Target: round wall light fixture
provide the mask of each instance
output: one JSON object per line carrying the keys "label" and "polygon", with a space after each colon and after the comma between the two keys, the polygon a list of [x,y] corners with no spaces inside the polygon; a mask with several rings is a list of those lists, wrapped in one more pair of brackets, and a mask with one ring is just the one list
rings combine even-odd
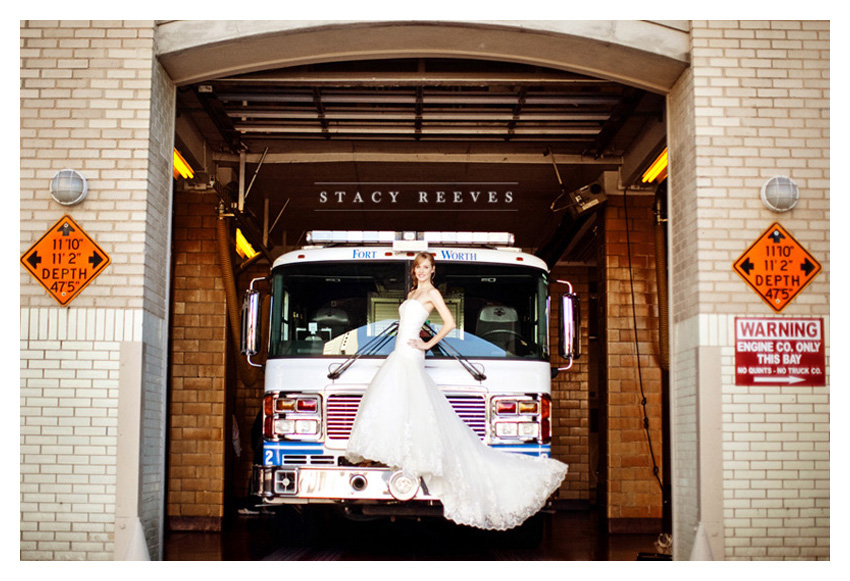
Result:
{"label": "round wall light fixture", "polygon": [[787,177],[776,176],[770,179],[762,186],[761,193],[761,199],[764,205],[769,209],[775,212],[785,212],[795,207],[799,200],[799,190],[795,182]]}
{"label": "round wall light fixture", "polygon": [[86,198],[88,189],[87,181],[77,170],[65,169],[58,172],[52,179],[50,186],[50,192],[55,201],[63,205],[68,206],[77,204],[81,202]]}

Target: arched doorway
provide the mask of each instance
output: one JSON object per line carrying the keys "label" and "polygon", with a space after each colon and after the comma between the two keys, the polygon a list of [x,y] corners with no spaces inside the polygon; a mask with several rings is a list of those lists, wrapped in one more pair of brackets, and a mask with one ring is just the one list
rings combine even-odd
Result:
{"label": "arched doorway", "polygon": [[158,58],[178,86],[222,76],[229,76],[255,71],[317,63],[370,59],[407,58],[466,58],[520,63],[576,72],[658,92],[668,91],[689,63],[687,21],[444,21],[315,22],[307,21],[161,21],[157,27]]}
{"label": "arched doorway", "polygon": [[[389,192],[315,188],[321,183],[363,184],[383,180],[403,161],[405,170],[388,181],[422,180],[438,165],[442,171],[438,183],[481,182],[499,166],[511,167],[497,182],[523,185],[529,194],[496,190],[497,198],[533,200],[544,210],[564,172],[563,188],[568,192],[600,178],[607,171],[624,173],[631,182],[664,140],[663,99],[659,99],[687,65],[678,44],[688,36],[674,27],[650,23],[552,23],[535,27],[495,23],[424,23],[330,24],[315,27],[289,23],[221,23],[201,29],[195,22],[161,23],[160,60],[181,88],[185,87],[221,142],[208,153],[219,169],[229,167],[235,199],[274,188],[272,184],[284,182],[294,191],[308,191],[308,213],[329,202],[345,206],[350,199],[359,206],[334,209],[361,211],[338,216],[365,229],[372,223],[363,204],[382,202]],[[328,88],[345,102],[345,96],[377,104],[377,96],[391,99],[394,109],[371,108],[369,121],[400,115],[399,98],[413,108],[412,134],[389,147],[391,133],[403,125],[395,121],[383,124],[366,139],[369,122],[339,139],[330,134]],[[579,109],[584,101],[592,102],[599,119],[578,118],[557,137],[540,138],[540,124],[524,138],[503,138],[518,135],[518,107],[528,107],[535,97]],[[269,103],[269,87],[290,92],[288,101],[305,103],[319,125],[319,134],[310,138],[306,129],[281,141],[273,135],[285,129],[266,120],[262,126],[246,118],[280,114],[291,117],[304,110],[227,109],[226,102]],[[578,236],[618,226],[565,219],[548,223],[549,236],[524,245],[545,251],[554,268],[568,249],[576,255],[601,251]],[[448,105],[461,111],[450,131],[437,139],[422,132],[421,91],[436,87],[451,94]],[[484,125],[464,126],[477,107],[489,107],[500,99],[509,101],[509,115],[500,122],[498,138],[480,138]],[[298,211],[298,203],[265,196],[267,206],[254,212],[271,222],[288,210],[288,218]],[[192,148],[191,131],[182,134],[182,145],[196,164],[205,162],[210,140],[201,136],[199,148]],[[585,408],[574,413],[575,428],[583,434],[586,457],[594,415]],[[610,302],[605,278],[585,277],[583,289]],[[589,500],[592,469],[584,469],[578,500]],[[512,230],[525,226],[538,235],[542,228],[516,213]],[[611,311],[604,309],[592,320],[605,328]],[[276,241],[284,248],[299,243],[300,235]],[[565,117],[565,112],[540,108],[535,114]],[[592,139],[578,137],[582,123],[589,123]],[[223,409],[239,408],[224,391]],[[577,382],[586,386],[582,399],[591,401],[589,379]],[[219,434],[230,435],[226,412]],[[375,72],[390,63],[382,80],[375,81]],[[596,394],[597,409],[612,402]],[[592,381],[607,383],[611,377],[603,374]],[[245,413],[240,426],[245,431],[250,413]],[[641,519],[626,511],[622,519]],[[628,212],[630,204],[623,196],[623,209]]]}

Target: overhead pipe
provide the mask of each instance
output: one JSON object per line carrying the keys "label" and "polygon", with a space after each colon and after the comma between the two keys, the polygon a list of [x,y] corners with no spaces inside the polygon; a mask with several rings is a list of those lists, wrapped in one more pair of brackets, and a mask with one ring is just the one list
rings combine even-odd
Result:
{"label": "overhead pipe", "polygon": [[[241,202],[244,206],[244,202],[248,197],[255,181],[262,166],[264,162],[269,149],[270,148],[266,147],[254,172],[246,190],[244,192],[240,197]],[[240,211],[244,210],[240,206]]]}
{"label": "overhead pipe", "polygon": [[237,208],[240,213],[244,211],[245,181],[245,171],[247,154],[245,149],[242,149],[239,153],[238,189]]}
{"label": "overhead pipe", "polygon": [[668,279],[667,242],[666,230],[667,224],[666,202],[667,196],[667,184],[666,180],[660,184],[655,193],[655,236],[657,289],[659,304],[659,347],[662,382],[662,469],[664,476],[664,483],[662,493],[662,526],[663,532],[659,538],[659,542],[670,539],[672,532],[672,522],[671,449],[669,369],[670,365],[669,314]]}
{"label": "overhead pipe", "polygon": [[655,232],[656,273],[659,307],[659,333],[661,368],[665,371],[669,371],[670,365],[668,288],[667,271],[666,219],[664,210],[663,197],[666,191],[666,187],[660,186],[656,192],[655,205]]}
{"label": "overhead pipe", "polygon": [[238,299],[236,288],[236,284],[230,250],[229,225],[224,212],[220,210],[216,228],[216,235],[220,266],[226,298],[226,305],[231,331],[231,342],[237,363],[240,378],[246,386],[252,386],[260,380],[261,374],[258,368],[249,366],[246,360],[240,355],[241,315],[241,304]]}

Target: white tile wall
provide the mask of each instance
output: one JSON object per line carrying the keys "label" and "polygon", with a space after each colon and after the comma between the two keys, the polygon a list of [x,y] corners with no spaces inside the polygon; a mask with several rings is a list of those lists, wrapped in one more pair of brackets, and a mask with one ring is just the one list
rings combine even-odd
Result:
{"label": "white tile wall", "polygon": [[122,341],[142,341],[143,312],[139,310],[68,308],[21,308],[20,342],[21,526],[20,556],[22,560],[91,560],[112,558],[114,517],[119,367],[119,346]]}
{"label": "white tile wall", "polygon": [[[830,348],[826,342],[826,387],[803,387],[771,386],[743,387],[734,385],[734,315],[704,314],[682,325],[681,337],[688,337],[687,328],[696,328],[700,346],[721,347],[722,404],[723,500],[726,559],[828,559],[830,555]],[[687,446],[687,421],[676,427],[680,447]],[[683,399],[689,391],[683,374],[678,397]],[[681,477],[694,474],[684,464],[679,471]],[[829,337],[829,317],[824,317],[825,336]],[[688,345],[682,344],[682,353],[686,353]],[[686,361],[681,365],[685,369],[691,364]]]}

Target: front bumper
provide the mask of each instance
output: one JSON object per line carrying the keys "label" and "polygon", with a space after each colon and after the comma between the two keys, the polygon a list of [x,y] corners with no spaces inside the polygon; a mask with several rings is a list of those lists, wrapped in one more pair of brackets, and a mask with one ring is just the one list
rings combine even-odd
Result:
{"label": "front bumper", "polygon": [[403,501],[412,500],[433,501],[438,499],[431,496],[421,481],[416,482],[406,478],[398,471],[383,467],[331,466],[266,466],[254,465],[253,470],[253,493],[263,499],[265,504],[300,504],[318,502],[364,501]]}

